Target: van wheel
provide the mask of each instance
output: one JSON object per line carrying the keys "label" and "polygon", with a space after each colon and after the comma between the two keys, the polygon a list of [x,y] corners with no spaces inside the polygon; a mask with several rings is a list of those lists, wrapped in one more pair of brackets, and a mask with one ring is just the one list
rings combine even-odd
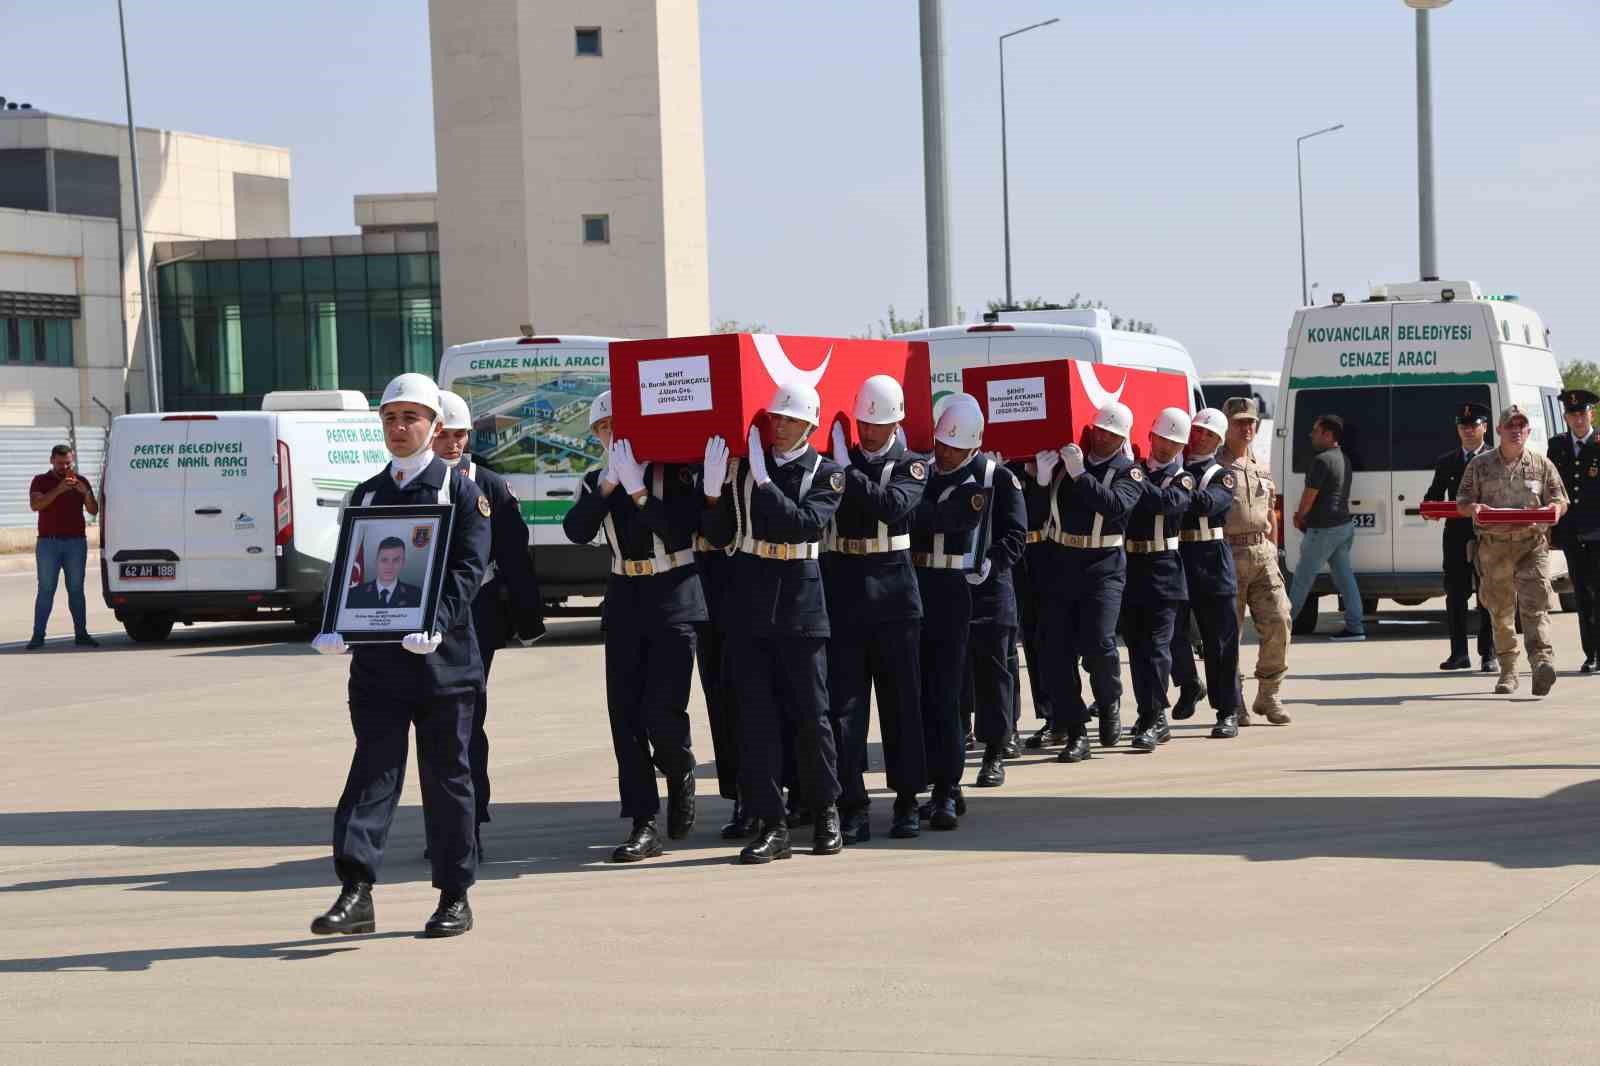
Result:
{"label": "van wheel", "polygon": [[134,615],[124,620],[124,627],[130,638],[137,643],[152,643],[166,640],[175,624],[175,618],[168,614]]}
{"label": "van wheel", "polygon": [[1292,623],[1292,634],[1298,636],[1314,634],[1317,626],[1319,610],[1318,597],[1314,594],[1309,596],[1305,604]]}

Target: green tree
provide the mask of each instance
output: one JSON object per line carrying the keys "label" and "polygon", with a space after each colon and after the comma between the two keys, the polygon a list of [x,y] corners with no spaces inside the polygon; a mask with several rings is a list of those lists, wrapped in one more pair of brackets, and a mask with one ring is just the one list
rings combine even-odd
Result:
{"label": "green tree", "polygon": [[[1084,299],[1079,292],[1075,294],[1064,304],[1050,302],[1038,297],[1029,297],[1010,309],[999,300],[990,300],[987,305],[988,311],[998,311],[1004,309],[1037,310],[1108,309],[1102,301]],[[1111,311],[1111,324],[1113,329],[1152,334],[1159,332],[1153,322],[1125,317]]]}
{"label": "green tree", "polygon": [[[919,311],[914,317],[902,318],[897,313],[892,303],[887,309],[886,317],[874,325],[869,325],[865,332],[851,336],[858,339],[883,339],[896,334],[914,331],[926,328],[926,318],[925,311]],[[964,321],[966,314],[964,308],[957,306],[955,319],[958,323]]]}
{"label": "green tree", "polygon": [[1570,389],[1579,388],[1600,394],[1600,364],[1589,360],[1572,360],[1561,364],[1561,371],[1564,388]]}
{"label": "green tree", "polygon": [[735,319],[721,319],[716,322],[712,330],[714,334],[733,333],[766,333],[771,331],[765,323],[745,322]]}

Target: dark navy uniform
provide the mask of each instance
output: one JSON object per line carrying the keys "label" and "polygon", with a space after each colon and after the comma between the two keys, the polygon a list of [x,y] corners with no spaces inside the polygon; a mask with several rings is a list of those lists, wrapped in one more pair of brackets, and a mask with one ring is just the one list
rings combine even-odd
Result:
{"label": "dark navy uniform", "polygon": [[[1023,557],[1012,578],[1017,601],[1022,650],[1026,663],[1030,693],[1036,718],[1045,722],[1047,730],[1064,731],[1064,720],[1058,728],[1053,720],[1057,701],[1048,684],[1050,672],[1039,637],[1040,618],[1043,608],[1043,595],[1054,573],[1061,568],[1062,549],[1049,538],[1052,486],[1038,484],[1036,476],[1013,466],[1022,484],[1027,523]],[[1071,654],[1071,675],[1077,677],[1077,657],[1074,649],[1055,649],[1057,654]],[[1075,701],[1081,706],[1081,683]]]}
{"label": "dark navy uniform", "polygon": [[465,466],[456,468],[476,485],[491,505],[491,544],[489,565],[473,607],[474,626],[484,673],[484,686],[477,696],[471,745],[469,749],[478,824],[489,821],[490,782],[487,771],[489,744],[485,728],[487,709],[487,683],[495,652],[506,646],[513,634],[529,640],[543,632],[542,602],[528,546],[528,528],[522,517],[519,502],[502,475],[466,459]]}
{"label": "dark navy uniform", "polygon": [[725,603],[729,622],[727,658],[739,710],[740,788],[750,813],[770,826],[784,821],[784,723],[793,724],[798,783],[808,805],[815,811],[837,802],[839,792],[833,734],[828,715],[826,647],[830,626],[819,562],[820,544],[844,493],[845,472],[808,446],[799,456],[781,466],[765,451],[770,482],[756,486],[747,462],[740,462],[717,507],[704,510],[703,532],[713,545],[736,547],[732,580]]}
{"label": "dark navy uniform", "polygon": [[1553,531],[1552,544],[1564,551],[1577,602],[1579,629],[1587,672],[1592,672],[1600,650],[1600,430],[1591,430],[1589,437],[1580,444],[1569,431],[1550,438],[1546,454],[1560,471],[1571,505]]}
{"label": "dark navy uniform", "polygon": [[1108,459],[1086,463],[1084,474],[1070,479],[1060,467],[1051,496],[1051,536],[1057,550],[1041,595],[1045,604],[1040,623],[1041,651],[1050,670],[1047,681],[1059,725],[1074,739],[1085,736],[1088,715],[1081,698],[1075,659],[1081,659],[1090,677],[1094,699],[1102,715],[1119,704],[1122,692],[1116,633],[1126,579],[1127,558],[1122,546],[1127,520],[1145,491],[1145,472],[1119,450]]}
{"label": "dark navy uniform", "polygon": [[932,467],[922,499],[912,518],[912,557],[924,610],[920,654],[923,728],[929,779],[936,793],[947,793],[959,787],[965,762],[964,732],[961,720],[961,701],[972,615],[972,587],[965,578],[973,565],[973,551],[989,494],[981,483],[988,460],[979,454],[952,472],[941,472]]}
{"label": "dark navy uniform", "polygon": [[[1467,630],[1468,603],[1476,584],[1475,566],[1469,556],[1469,548],[1476,539],[1472,518],[1445,519],[1442,539],[1444,580],[1451,660],[1468,656]],[[1458,446],[1438,457],[1435,462],[1433,479],[1424,496],[1424,501],[1454,501],[1461,478],[1469,460],[1492,446],[1486,442],[1470,454]],[[1488,611],[1479,603],[1477,649],[1480,657],[1486,659],[1494,657],[1493,629]]]}
{"label": "dark navy uniform", "polygon": [[731,677],[725,660],[728,628],[738,622],[728,614],[726,602],[735,564],[733,559],[724,549],[713,546],[703,535],[696,535],[696,557],[709,616],[709,621],[700,627],[696,648],[696,657],[709,721],[720,797],[738,801],[738,746],[736,730],[737,716]]}
{"label": "dark navy uniform", "polygon": [[987,747],[1004,746],[1010,738],[1014,727],[1015,678],[1012,672],[1019,618],[1012,572],[1026,550],[1027,516],[1021,484],[1010,469],[980,454],[973,461],[975,479],[992,490],[987,514],[988,524],[979,530],[979,541],[974,558],[975,577],[986,559],[990,568],[987,579],[973,586],[968,654],[973,684],[974,732],[977,740]]}
{"label": "dark navy uniform", "polygon": [[600,493],[600,470],[585,474],[581,493],[562,523],[572,543],[587,544],[604,529],[613,560],[603,605],[607,706],[618,773],[622,818],[655,819],[661,804],[654,770],[659,769],[675,787],[693,793],[694,758],[687,707],[695,655],[696,628],[709,618],[692,547],[704,505],[694,466],[650,463],[644,465],[645,498],[640,506],[620,484],[607,495]]}
{"label": "dark navy uniform", "polygon": [[1195,481],[1191,502],[1182,522],[1180,550],[1188,596],[1188,612],[1180,612],[1174,640],[1188,642],[1188,617],[1192,617],[1200,631],[1208,697],[1219,718],[1236,719],[1242,700],[1238,671],[1239,649],[1239,625],[1235,603],[1238,587],[1232,551],[1224,536],[1224,521],[1233,501],[1234,474],[1210,457],[1187,464],[1184,469]]}
{"label": "dark navy uniform", "polygon": [[403,487],[395,484],[389,468],[358,486],[350,498],[355,506],[390,506],[453,503],[451,535],[433,630],[444,638],[436,650],[423,656],[404,650],[398,642],[354,646],[347,694],[356,745],[347,781],[334,817],[333,848],[335,869],[342,883],[377,882],[389,829],[402,792],[411,725],[415,725],[426,834],[434,888],[460,896],[475,882],[477,863],[473,786],[468,754],[476,702],[485,680],[471,613],[488,560],[491,540],[490,504],[474,483],[458,476],[437,457]]}
{"label": "dark navy uniform", "polygon": [[827,651],[830,712],[838,755],[841,814],[864,810],[869,804],[864,778],[867,762],[870,692],[876,691],[888,787],[900,796],[914,796],[927,782],[921,707],[919,647],[923,608],[910,554],[911,514],[921,500],[928,476],[928,459],[894,440],[883,454],[873,459],[854,447],[845,473],[844,490],[821,563],[832,634]]}
{"label": "dark navy uniform", "polygon": [[1181,603],[1189,599],[1180,552],[1180,533],[1197,482],[1176,457],[1171,462],[1153,470],[1146,465],[1146,490],[1128,521],[1125,546],[1127,557],[1127,581],[1122,604],[1122,627],[1129,650],[1130,666],[1138,715],[1135,731],[1155,723],[1157,716],[1167,708],[1173,634]]}

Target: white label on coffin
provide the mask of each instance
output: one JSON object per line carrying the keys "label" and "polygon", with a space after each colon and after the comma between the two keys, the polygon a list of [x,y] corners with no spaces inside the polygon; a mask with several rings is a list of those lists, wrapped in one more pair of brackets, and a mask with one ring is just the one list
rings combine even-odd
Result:
{"label": "white label on coffin", "polygon": [[987,381],[988,422],[994,424],[1041,420],[1047,418],[1044,377],[1015,378]]}
{"label": "white label on coffin", "polygon": [[708,356],[702,355],[643,361],[639,363],[640,410],[643,415],[669,414],[712,410],[711,379]]}

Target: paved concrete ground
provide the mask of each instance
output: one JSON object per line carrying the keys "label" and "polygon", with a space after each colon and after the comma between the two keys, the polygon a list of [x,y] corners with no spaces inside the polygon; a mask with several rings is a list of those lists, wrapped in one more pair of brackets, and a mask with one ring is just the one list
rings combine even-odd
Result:
{"label": "paved concrete ground", "polygon": [[[0,580],[0,694],[4,797],[0,827],[0,1062],[510,1063],[1037,1062],[1320,1064],[1592,1063],[1600,1029],[1596,714],[1600,682],[1567,673],[1547,700],[1493,698],[1482,674],[1439,674],[1443,632],[1436,612],[1402,612],[1366,645],[1294,644],[1288,728],[1253,727],[1234,742],[1210,742],[1197,718],[1154,757],[1114,749],[1076,768],[1033,756],[1013,765],[1005,789],[976,791],[960,831],[741,869],[715,834],[728,804],[706,799],[695,835],[658,862],[615,868],[603,860],[620,838],[594,622],[561,622],[544,645],[505,653],[497,664],[492,729],[496,808],[470,936],[436,943],[415,937],[433,904],[412,783],[378,893],[379,933],[350,939],[311,938],[306,924],[335,895],[326,839],[351,745],[341,699],[345,662],[316,656],[275,625],[182,629],[167,646],[131,646],[92,598],[102,651],[22,654],[34,583],[19,576]],[[1574,619],[1559,617],[1561,665],[1577,663]],[[698,694],[692,709],[701,758],[711,755]]]}

